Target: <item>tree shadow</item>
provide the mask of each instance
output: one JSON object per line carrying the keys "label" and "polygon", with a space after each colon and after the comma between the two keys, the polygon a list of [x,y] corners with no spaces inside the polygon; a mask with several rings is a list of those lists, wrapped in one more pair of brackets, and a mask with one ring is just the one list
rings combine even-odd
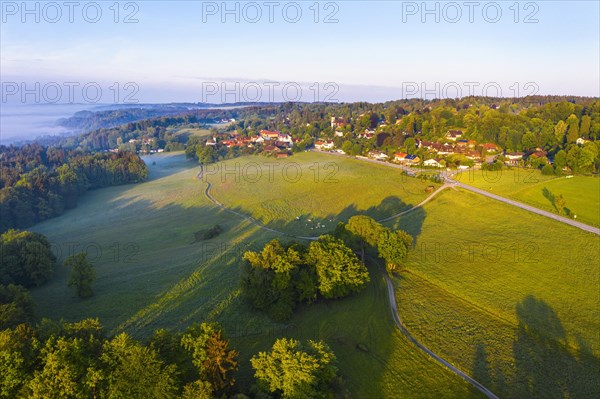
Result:
{"label": "tree shadow", "polygon": [[585,398],[600,397],[600,359],[594,355],[588,343],[580,336],[575,336],[575,344],[569,343],[566,331],[555,311],[545,302],[533,296],[527,296],[515,307],[518,324],[512,346],[513,356],[510,368],[514,371],[511,375],[504,375],[488,361],[486,349],[482,343],[477,344],[472,372],[473,377],[501,397],[520,398]]}

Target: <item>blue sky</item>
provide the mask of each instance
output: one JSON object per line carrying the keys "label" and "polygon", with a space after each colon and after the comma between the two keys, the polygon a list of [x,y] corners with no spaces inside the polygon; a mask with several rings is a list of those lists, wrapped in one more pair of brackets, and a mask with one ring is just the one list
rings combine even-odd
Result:
{"label": "blue sky", "polygon": [[[333,100],[349,101],[356,100],[377,101],[413,96],[430,98],[468,94],[470,86],[474,94],[495,94],[498,89],[503,96],[524,95],[528,93],[600,96],[599,1],[476,2],[470,23],[466,2],[427,2],[425,6],[434,13],[423,15],[423,2],[373,1],[298,2],[275,1],[273,22],[269,22],[269,6],[264,2],[229,2],[226,7],[236,10],[233,14],[223,15],[223,2],[181,1],[153,1],[119,2],[117,17],[113,1],[81,2],[73,9],[73,22],[69,21],[69,9],[58,1],[61,18],[56,17],[56,7],[30,1],[27,6],[33,13],[25,14],[20,2],[3,2],[1,33],[1,78],[6,90],[6,82],[35,87],[35,81],[42,87],[49,82],[77,82],[82,86],[93,81],[103,92],[102,102],[113,102],[115,82],[120,90],[117,102],[122,102],[125,95],[142,102],[199,101],[216,102],[255,99],[255,85],[261,88],[259,100],[271,100],[266,82],[273,82],[275,100],[295,98],[294,93],[283,93],[284,84],[302,88],[302,100],[323,99],[329,94]],[[338,22],[324,23],[325,16],[331,13]],[[252,22],[257,8],[263,13],[256,23]],[[102,12],[96,23],[89,22],[97,17],[95,3]],[[138,22],[124,23],[125,16],[131,15]],[[59,103],[68,100],[65,85]],[[20,97],[16,94],[2,97],[9,102]],[[303,14],[293,23],[298,7]],[[538,22],[524,23],[527,15]],[[227,97],[222,89],[228,87],[231,91]],[[125,84],[134,82],[136,90]],[[315,9],[320,12],[315,23]]]}

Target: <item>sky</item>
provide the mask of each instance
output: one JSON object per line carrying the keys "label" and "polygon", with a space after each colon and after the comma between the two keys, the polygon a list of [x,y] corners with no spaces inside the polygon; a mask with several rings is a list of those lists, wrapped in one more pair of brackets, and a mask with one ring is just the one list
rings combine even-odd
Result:
{"label": "sky", "polygon": [[457,97],[473,94],[509,97],[542,94],[600,96],[600,10],[598,1],[458,1],[454,2],[358,1],[263,1],[249,2],[163,1],[60,1],[53,2],[2,1],[0,33],[2,104],[33,103],[235,102],[240,101],[381,101],[414,97],[428,98]]}

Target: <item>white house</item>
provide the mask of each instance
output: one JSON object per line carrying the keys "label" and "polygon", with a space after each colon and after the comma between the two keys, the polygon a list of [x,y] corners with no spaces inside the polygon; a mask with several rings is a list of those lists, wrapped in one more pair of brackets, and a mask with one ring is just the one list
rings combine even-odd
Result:
{"label": "white house", "polygon": [[386,160],[390,157],[388,155],[382,152],[378,151],[370,151],[368,155],[370,156],[368,157],[378,160]]}
{"label": "white house", "polygon": [[424,166],[427,166],[439,168],[443,166],[436,160],[434,159],[429,159],[423,162]]}
{"label": "white house", "polygon": [[321,150],[330,150],[334,148],[335,147],[334,142],[330,140],[326,141],[323,141],[319,140],[315,142],[315,148]]}

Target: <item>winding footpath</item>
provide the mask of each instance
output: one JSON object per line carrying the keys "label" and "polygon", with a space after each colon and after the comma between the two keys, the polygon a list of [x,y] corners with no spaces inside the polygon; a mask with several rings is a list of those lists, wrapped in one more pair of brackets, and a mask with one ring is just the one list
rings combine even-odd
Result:
{"label": "winding footpath", "polygon": [[[398,311],[394,286],[387,272],[383,270],[383,275],[386,281],[391,313],[395,325],[404,336],[420,350],[429,356],[434,360],[464,380],[478,390],[489,399],[499,399],[496,395],[480,383],[469,376],[433,352],[411,335],[402,322]],[[250,216],[238,212],[228,208],[215,199],[210,193],[211,183],[206,180],[207,186],[204,192],[206,197],[213,203],[224,210],[244,219],[264,230],[285,236],[299,239],[312,240],[317,240],[318,237],[295,236],[284,232],[269,228]],[[377,220],[380,222],[391,220],[406,214],[422,206],[445,188],[451,187],[451,184],[446,183],[417,205],[407,210],[383,219]],[[200,166],[200,171],[195,178],[202,181],[203,171],[202,166]],[[372,263],[377,264],[376,260],[371,258]]]}

